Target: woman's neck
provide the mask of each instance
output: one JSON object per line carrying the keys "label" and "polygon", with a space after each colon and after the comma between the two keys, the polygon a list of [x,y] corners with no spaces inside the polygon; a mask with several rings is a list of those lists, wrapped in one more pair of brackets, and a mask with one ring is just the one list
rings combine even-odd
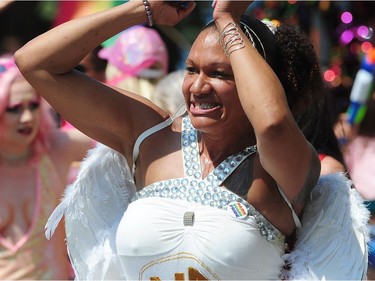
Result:
{"label": "woman's neck", "polygon": [[235,138],[233,136],[223,137],[222,135],[220,139],[209,138],[206,134],[199,134],[199,150],[201,157],[204,156],[207,160],[211,160],[214,165],[215,166],[220,163],[224,160],[229,156],[246,148],[252,145],[256,144],[255,137],[253,137],[249,134],[243,134]]}
{"label": "woman's neck", "polygon": [[0,162],[8,166],[19,166],[24,164],[28,162],[28,160],[30,160],[32,156],[32,150],[31,148],[25,149],[27,150],[12,153],[10,152],[0,151]]}

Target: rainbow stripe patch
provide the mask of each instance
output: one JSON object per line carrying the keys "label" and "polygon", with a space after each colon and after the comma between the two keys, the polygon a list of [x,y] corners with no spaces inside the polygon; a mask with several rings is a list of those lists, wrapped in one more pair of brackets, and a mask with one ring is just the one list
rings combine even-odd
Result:
{"label": "rainbow stripe patch", "polygon": [[236,218],[244,218],[248,215],[248,211],[245,205],[239,202],[233,202],[229,204],[228,203],[227,211],[230,212],[231,215]]}

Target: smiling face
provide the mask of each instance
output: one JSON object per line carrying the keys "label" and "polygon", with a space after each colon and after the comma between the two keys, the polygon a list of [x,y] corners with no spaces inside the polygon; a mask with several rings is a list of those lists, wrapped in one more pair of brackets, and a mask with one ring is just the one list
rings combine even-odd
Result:
{"label": "smiling face", "polygon": [[195,128],[201,131],[206,131],[219,128],[221,132],[230,132],[235,125],[245,126],[249,126],[249,122],[241,106],[237,92],[232,69],[229,60],[224,53],[219,43],[218,33],[214,28],[209,28],[200,33],[193,45],[186,61],[187,73],[183,85],[183,92],[192,124]]}
{"label": "smiling face", "polygon": [[11,85],[9,89],[9,97],[7,106],[1,120],[3,124],[4,129],[2,137],[2,141],[8,142],[10,144],[24,146],[30,146],[37,135],[40,125],[40,114],[39,110],[40,98],[30,84],[24,78],[16,78]]}

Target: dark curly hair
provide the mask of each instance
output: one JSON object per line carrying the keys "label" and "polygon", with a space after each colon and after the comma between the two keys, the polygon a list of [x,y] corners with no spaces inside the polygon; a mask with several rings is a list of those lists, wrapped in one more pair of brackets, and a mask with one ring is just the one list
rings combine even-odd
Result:
{"label": "dark curly hair", "polygon": [[343,156],[337,139],[333,130],[334,122],[334,118],[331,106],[332,102],[322,78],[319,61],[314,48],[308,36],[294,26],[282,25],[276,29],[275,40],[279,53],[277,65],[278,67],[277,74],[284,87],[287,96],[288,102],[296,122],[307,139],[315,148],[319,154],[329,155],[344,164]]}
{"label": "dark curly hair", "polygon": [[285,90],[289,105],[294,116],[301,113],[313,103],[319,102],[323,100],[325,93],[325,86],[323,81],[317,56],[313,46],[307,35],[303,33],[293,26],[281,25],[277,30],[275,34],[275,43],[277,47],[276,66],[275,71],[281,82]]}

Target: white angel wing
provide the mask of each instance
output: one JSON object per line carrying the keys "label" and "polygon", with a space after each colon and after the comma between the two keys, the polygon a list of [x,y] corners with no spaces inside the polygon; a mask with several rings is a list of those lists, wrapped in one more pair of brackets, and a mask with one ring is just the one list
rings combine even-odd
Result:
{"label": "white angel wing", "polygon": [[53,233],[54,229],[63,214],[65,215],[65,223],[68,252],[77,280],[114,280],[123,279],[121,267],[117,258],[115,243],[115,236],[117,227],[136,189],[128,166],[125,158],[119,153],[99,143],[95,148],[89,151],[88,155],[82,164],[76,181],[66,189],[64,198],[61,203],[55,210],[46,224],[46,235],[48,239]]}
{"label": "white angel wing", "polygon": [[302,227],[297,234],[297,239],[294,250],[290,253],[285,255],[286,262],[291,268],[285,272],[286,278],[292,280],[357,280],[366,279],[368,258],[367,245],[369,241],[369,237],[367,225],[369,218],[369,212],[365,207],[363,199],[355,189],[351,188],[351,181],[346,178],[344,174],[338,173],[329,175],[322,176],[311,195],[311,200],[306,206],[302,219]]}

